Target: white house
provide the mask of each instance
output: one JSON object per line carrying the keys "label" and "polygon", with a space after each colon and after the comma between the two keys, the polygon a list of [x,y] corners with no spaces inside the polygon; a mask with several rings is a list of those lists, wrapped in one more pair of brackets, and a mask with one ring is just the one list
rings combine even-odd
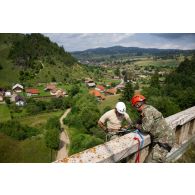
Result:
{"label": "white house", "polygon": [[6,91],[5,93],[5,97],[11,97],[11,95],[12,95],[10,91]]}
{"label": "white house", "polygon": [[23,91],[24,87],[23,86],[19,84],[15,84],[12,88],[12,90],[16,92],[17,93],[19,93]]}

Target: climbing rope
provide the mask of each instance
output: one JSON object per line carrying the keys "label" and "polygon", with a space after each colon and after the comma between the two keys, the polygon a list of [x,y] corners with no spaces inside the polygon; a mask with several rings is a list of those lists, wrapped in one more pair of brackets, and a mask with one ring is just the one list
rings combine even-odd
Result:
{"label": "climbing rope", "polygon": [[[134,131],[132,132],[135,133],[141,138],[141,142],[140,139],[136,136],[135,135],[133,139],[138,142],[138,146],[136,158],[135,159],[135,163],[139,163],[140,161],[140,150],[144,145],[144,138],[140,131],[137,129]],[[128,151],[126,153],[125,151],[125,155],[124,153],[121,158],[120,157],[119,161],[126,155]]]}

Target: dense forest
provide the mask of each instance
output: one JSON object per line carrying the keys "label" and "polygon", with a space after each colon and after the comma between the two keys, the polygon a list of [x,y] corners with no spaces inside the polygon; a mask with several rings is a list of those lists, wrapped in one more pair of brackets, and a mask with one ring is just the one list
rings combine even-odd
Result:
{"label": "dense forest", "polygon": [[17,41],[13,42],[13,44],[12,48],[10,52],[10,56],[14,61],[15,65],[34,68],[35,62],[36,60],[45,59],[50,63],[55,65],[55,61],[57,60],[61,61],[66,65],[73,65],[76,61],[76,59],[72,57],[69,53],[65,51],[63,47],[59,47],[56,43],[51,42],[48,37],[43,36],[45,35],[34,33],[36,34],[26,34],[22,40]]}

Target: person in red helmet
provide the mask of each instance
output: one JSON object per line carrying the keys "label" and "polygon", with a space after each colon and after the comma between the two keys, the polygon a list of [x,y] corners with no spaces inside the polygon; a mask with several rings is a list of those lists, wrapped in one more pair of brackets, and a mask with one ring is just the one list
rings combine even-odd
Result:
{"label": "person in red helmet", "polygon": [[149,150],[149,154],[145,160],[145,162],[166,162],[166,157],[167,155],[171,150],[173,146],[174,142],[175,136],[174,132],[167,123],[162,114],[162,113],[157,110],[157,109],[150,105],[146,104],[146,99],[143,95],[139,94],[138,95],[134,95],[131,100],[131,103],[134,108],[140,113],[141,121],[139,124],[136,124],[136,128],[140,130],[144,133],[146,133],[150,134],[151,138],[151,146]]}

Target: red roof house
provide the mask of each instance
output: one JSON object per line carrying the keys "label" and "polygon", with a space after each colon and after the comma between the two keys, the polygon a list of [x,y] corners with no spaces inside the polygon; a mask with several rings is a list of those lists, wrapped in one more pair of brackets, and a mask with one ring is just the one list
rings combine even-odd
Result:
{"label": "red roof house", "polygon": [[95,89],[99,91],[104,92],[105,91],[105,87],[101,85],[97,85]]}
{"label": "red roof house", "polygon": [[98,100],[104,100],[105,98],[106,97],[99,92],[100,91],[94,90],[90,90],[89,93],[94,96],[98,98]]}
{"label": "red roof house", "polygon": [[116,88],[112,88],[105,91],[105,93],[109,95],[116,95],[117,91],[117,89]]}
{"label": "red roof house", "polygon": [[27,96],[36,95],[40,94],[39,90],[34,88],[30,88],[25,90],[27,94]]}

